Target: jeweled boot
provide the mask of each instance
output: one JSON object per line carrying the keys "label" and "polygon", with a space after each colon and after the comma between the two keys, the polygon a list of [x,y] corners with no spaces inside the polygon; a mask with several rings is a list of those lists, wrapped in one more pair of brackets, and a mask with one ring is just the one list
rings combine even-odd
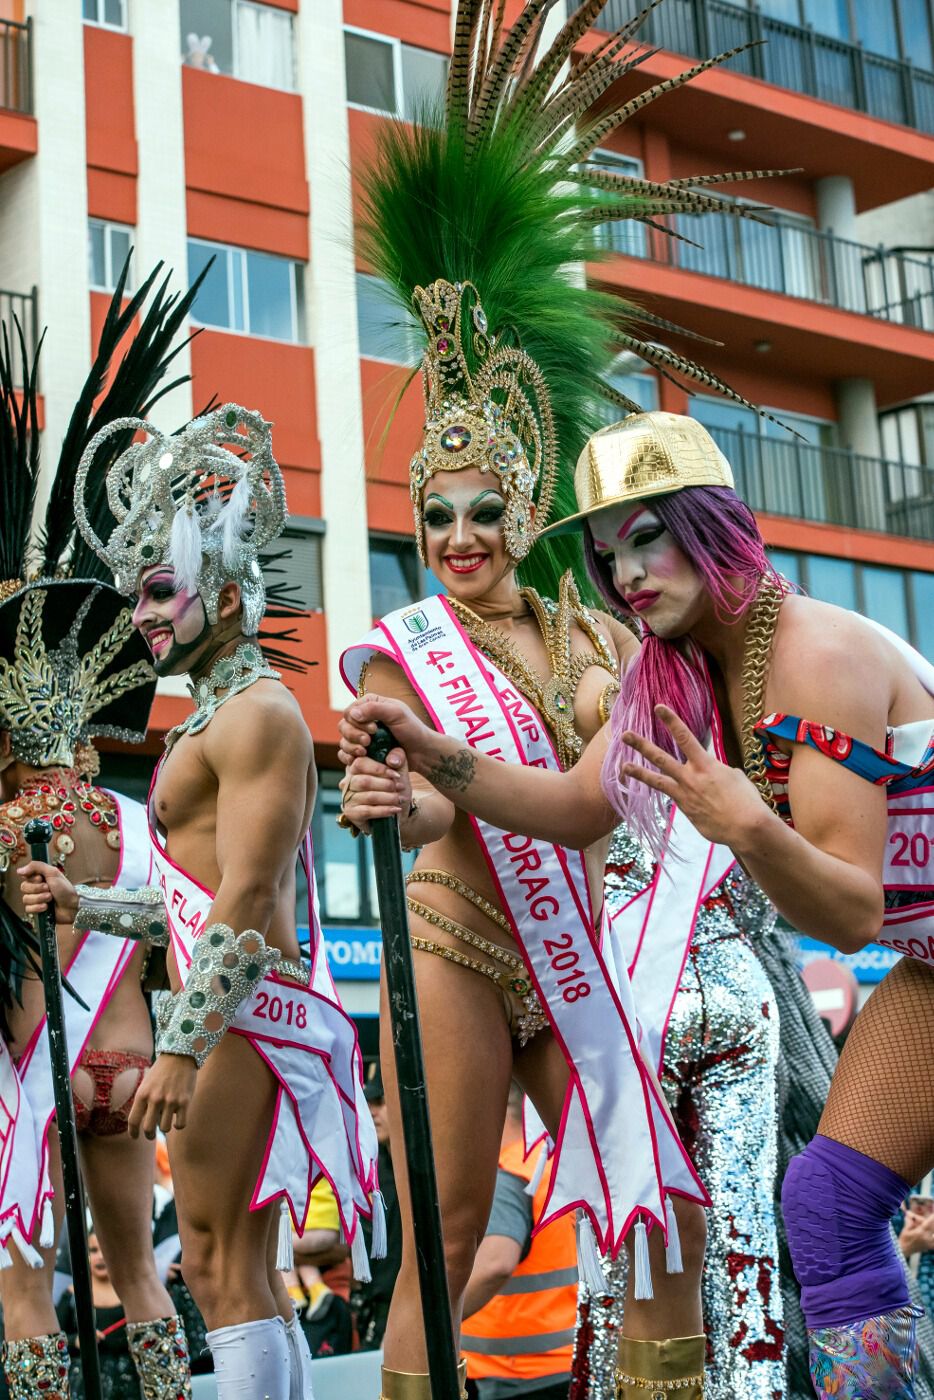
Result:
{"label": "jeweled boot", "polygon": [[[382,1384],[380,1400],[432,1400],[432,1394],[429,1375],[425,1373],[413,1373],[393,1371],[382,1367]],[[461,1400],[467,1400],[466,1383],[466,1361],[461,1361],[458,1366],[458,1375],[461,1394]]]}
{"label": "jeweled boot", "polygon": [[700,1336],[667,1339],[663,1341],[637,1340],[622,1335],[619,1340],[616,1374],[616,1400],[702,1400],[704,1389],[704,1369],[706,1350],[706,1337]]}
{"label": "jeweled boot", "polygon": [[139,1377],[144,1400],[191,1400],[190,1364],[187,1340],[180,1318],[175,1315],[151,1321],[127,1323],[127,1343]]}
{"label": "jeweled boot", "polygon": [[7,1379],[11,1400],[34,1400],[37,1395],[47,1400],[70,1400],[68,1340],[62,1332],[3,1342],[2,1353],[2,1364]]}
{"label": "jeweled boot", "polygon": [[810,1371],[815,1390],[820,1394],[831,1393],[839,1400],[870,1395],[876,1400],[913,1400],[918,1348],[915,1325],[919,1310],[910,1306],[842,1326],[809,1330]]}

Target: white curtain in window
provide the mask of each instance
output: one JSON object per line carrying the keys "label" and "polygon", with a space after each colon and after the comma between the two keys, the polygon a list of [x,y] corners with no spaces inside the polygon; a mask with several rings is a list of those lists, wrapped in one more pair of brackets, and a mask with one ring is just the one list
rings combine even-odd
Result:
{"label": "white curtain in window", "polygon": [[294,89],[291,15],[286,12],[240,0],[235,0],[234,15],[236,42],[236,77],[261,85],[287,90]]}

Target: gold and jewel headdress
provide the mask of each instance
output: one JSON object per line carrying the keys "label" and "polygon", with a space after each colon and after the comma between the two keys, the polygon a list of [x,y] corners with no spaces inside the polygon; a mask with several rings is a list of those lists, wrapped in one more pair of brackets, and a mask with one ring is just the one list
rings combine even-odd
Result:
{"label": "gold and jewel headdress", "polygon": [[[173,384],[159,387],[179,347],[172,344],[185,324],[198,283],[184,296],[168,295],[168,276],[145,307],[163,265],[159,264],[132,297],[124,298],[129,258],[119,279],[101,331],[98,352],[72,414],[51,480],[47,509],[36,519],[36,496],[40,473],[37,393],[39,349],[30,363],[21,329],[17,326],[19,359],[26,373],[22,388],[14,383],[12,348],[5,327],[0,348],[0,727],[10,733],[13,756],[36,767],[73,766],[92,776],[98,761],[89,741],[100,735],[138,743],[144,738],[156,685],[146,645],[133,628],[130,611],[77,535],[71,501],[78,462],[89,438],[100,438],[103,425],[149,409]],[[112,366],[118,348],[139,317],[140,325],[116,370]]]}
{"label": "gold and jewel headdress", "polygon": [[505,0],[459,0],[444,106],[424,109],[414,123],[384,123],[376,161],[364,176],[361,251],[411,325],[413,300],[424,342],[422,369],[426,419],[422,444],[409,467],[418,546],[423,549],[420,494],[434,472],[476,467],[496,475],[506,500],[506,542],[523,581],[555,596],[559,576],[570,566],[581,576],[579,541],[548,541],[525,558],[551,518],[573,512],[572,469],[588,438],[607,420],[601,400],[629,412],[640,409],[609,381],[620,353],[633,352],[665,376],[678,376],[747,402],[698,365],[659,344],[657,333],[681,328],[584,283],[577,270],[608,255],[599,227],[627,217],[673,233],[657,220],[682,213],[723,213],[761,219],[762,209],[711,194],[709,186],[779,173],[748,171],[660,183],[620,174],[600,162],[598,149],[625,121],[657,98],[740,51],[718,55],[623,102],[607,94],[649,56],[636,42],[637,30],[657,0],[621,29],[601,36],[584,58],[573,58],[607,1],[579,2],[544,53],[537,52],[553,0],[527,0],[511,28],[505,26]]}
{"label": "gold and jewel headdress", "polygon": [[[272,453],[271,426],[258,412],[226,404],[194,420],[177,434],[165,435],[141,418],[125,418],[109,424],[89,442],[80,462],[75,488],[75,513],[82,538],[114,575],[116,588],[127,595],[135,591],[140,571],[162,563],[170,564],[182,589],[202,596],[209,621],[216,622],[219,592],[227,580],[237,581],[241,590],[244,634],[256,636],[266,608],[266,591],[259,553],[281,533],[287,518],[284,479]],[[106,479],[106,496],[113,521],[105,544],[87,513],[86,496],[89,472],[98,450],[115,434],[147,433],[147,441],[130,445],[112,463]]]}
{"label": "gold and jewel headdress", "polygon": [[689,416],[666,412],[655,411],[630,415],[591,436],[578,460],[574,479],[577,511],[547,528],[548,537],[574,532],[588,516],[605,508],[698,486],[734,487],[733,473],[726,458],[705,427]]}

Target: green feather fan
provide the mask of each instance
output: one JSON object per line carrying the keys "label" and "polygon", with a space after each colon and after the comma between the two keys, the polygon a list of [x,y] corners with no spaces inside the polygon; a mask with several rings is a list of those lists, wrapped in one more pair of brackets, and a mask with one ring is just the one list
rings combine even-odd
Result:
{"label": "green feather fan", "polygon": [[[442,105],[422,107],[414,124],[385,123],[376,159],[364,178],[360,249],[376,274],[387,284],[406,324],[411,326],[413,290],[438,280],[474,283],[496,342],[522,348],[544,375],[554,415],[558,450],[557,480],[549,514],[552,520],[574,512],[573,471],[589,435],[606,422],[606,405],[634,409],[608,382],[620,352],[628,349],[667,375],[711,387],[741,402],[747,402],[695,363],[658,346],[658,330],[682,328],[641,313],[635,305],[583,284],[583,265],[607,257],[599,225],[624,218],[652,224],[676,212],[718,212],[761,219],[762,209],[718,198],[709,185],[777,173],[749,171],[702,178],[703,194],[681,181],[665,184],[617,174],[591,160],[596,147],[627,119],[656,98],[732,55],[723,54],[608,110],[604,97],[619,78],[643,62],[648,51],[632,43],[639,26],[658,0],[571,67],[573,50],[600,14],[607,0],[583,0],[549,46],[538,55],[544,25],[554,0],[528,0],[512,27],[504,29],[504,0],[459,0],[446,96]],[[519,580],[554,598],[561,574],[570,568],[591,602],[578,536],[538,541],[519,568]]]}

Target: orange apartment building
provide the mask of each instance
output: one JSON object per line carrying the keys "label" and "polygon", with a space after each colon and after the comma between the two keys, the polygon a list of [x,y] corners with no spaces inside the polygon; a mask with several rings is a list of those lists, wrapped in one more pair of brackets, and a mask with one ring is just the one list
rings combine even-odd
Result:
{"label": "orange apartment building", "polygon": [[[335,722],[345,698],[336,658],[378,615],[431,589],[413,550],[406,469],[421,421],[417,390],[410,390],[387,437],[382,429],[413,352],[353,249],[353,175],[387,116],[407,117],[422,94],[443,84],[451,32],[451,0],[0,0],[0,319],[17,312],[33,337],[49,322],[41,375],[45,432],[53,445],[81,380],[115,273],[131,244],[140,270],[163,258],[179,284],[216,257],[195,309],[200,330],[187,353],[193,382],[161,406],[160,425],[176,427],[214,395],[260,408],[275,424],[275,448],[289,480],[291,571],[311,614],[301,628],[304,651],[318,664],[294,685],[317,741],[323,786],[315,828],[324,916],[332,932],[332,960],[356,1011],[374,1010],[378,935],[367,849],[336,828]],[[728,192],[774,206],[771,223],[682,219],[678,227],[700,247],[640,227],[607,229],[613,256],[588,274],[672,320],[723,343],[701,355],[730,384],[798,430],[800,439],[718,398],[677,388],[634,362],[619,364],[620,383],[644,406],[694,412],[718,437],[784,571],[815,595],[865,610],[934,655],[934,205],[926,199],[934,170],[934,7],[926,0],[663,0],[643,34],[655,51],[627,82],[633,91],[737,43],[768,40],[641,113],[601,155],[605,162],[658,180],[720,170],[794,167],[792,174]],[[183,713],[182,691],[158,696],[150,754],[109,754],[109,779],[139,792],[162,733]],[[608,0],[603,22],[613,28],[635,13],[637,0]]]}

